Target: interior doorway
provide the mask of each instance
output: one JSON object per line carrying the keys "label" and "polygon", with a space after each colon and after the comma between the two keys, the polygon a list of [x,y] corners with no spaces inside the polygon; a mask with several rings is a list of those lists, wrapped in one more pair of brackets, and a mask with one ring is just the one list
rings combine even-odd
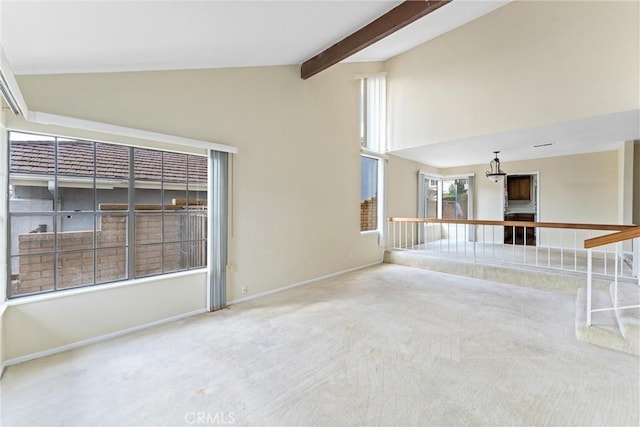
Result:
{"label": "interior doorway", "polygon": [[[538,172],[534,173],[517,173],[509,174],[505,177],[504,184],[504,221],[511,221],[534,222],[538,220]],[[533,227],[504,226],[504,244],[510,244],[536,246],[537,242],[536,229]]]}

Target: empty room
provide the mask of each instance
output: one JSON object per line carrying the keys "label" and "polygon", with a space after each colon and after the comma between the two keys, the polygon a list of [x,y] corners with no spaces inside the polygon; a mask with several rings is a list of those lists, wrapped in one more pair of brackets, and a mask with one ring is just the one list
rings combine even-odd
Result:
{"label": "empty room", "polygon": [[511,425],[632,426],[640,424],[640,1],[270,1],[136,1],[0,1],[0,262],[0,424],[10,426],[152,426],[241,425],[254,426]]}

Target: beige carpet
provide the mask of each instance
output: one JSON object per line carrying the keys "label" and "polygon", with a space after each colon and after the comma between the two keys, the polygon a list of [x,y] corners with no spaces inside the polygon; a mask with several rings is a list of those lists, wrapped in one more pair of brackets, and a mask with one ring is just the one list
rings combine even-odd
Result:
{"label": "beige carpet", "polygon": [[6,425],[479,425],[639,425],[639,357],[596,347],[574,339],[575,297],[392,265],[381,265],[179,322],[9,368],[0,382],[2,423]]}

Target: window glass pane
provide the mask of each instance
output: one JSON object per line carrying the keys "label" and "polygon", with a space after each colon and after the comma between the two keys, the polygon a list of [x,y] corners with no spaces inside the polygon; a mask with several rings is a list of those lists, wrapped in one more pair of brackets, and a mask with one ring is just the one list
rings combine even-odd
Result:
{"label": "window glass pane", "polygon": [[147,214],[137,213],[135,216],[135,245],[139,244],[158,243],[162,242],[162,216],[157,213],[151,213]]}
{"label": "window glass pane", "polygon": [[129,148],[122,146],[98,143],[96,146],[96,181],[97,205],[99,210],[128,210],[128,183],[130,161],[129,154]]}
{"label": "window glass pane", "polygon": [[93,212],[95,209],[95,195],[93,187],[93,178],[90,178],[91,182],[79,183],[60,180],[58,182],[58,189],[57,210],[60,212],[65,212],[70,213],[82,211],[88,211]]}
{"label": "window glass pane", "polygon": [[49,188],[54,181],[55,163],[54,138],[15,132],[9,132],[10,175],[9,180],[9,212],[50,212],[54,211],[53,195]]}
{"label": "window glass pane", "polygon": [[163,192],[164,192],[163,200],[164,202],[164,209],[171,211],[182,211],[187,209],[186,206],[188,196],[187,191],[187,182],[179,183],[175,182],[173,183],[165,183]]}
{"label": "window glass pane", "polygon": [[54,247],[53,230],[53,226],[54,216],[16,216],[11,217],[10,222],[11,232],[9,244],[10,255],[21,255],[45,252],[52,252]]}
{"label": "window glass pane", "polygon": [[144,245],[140,244],[136,246],[135,259],[135,277],[141,277],[150,275],[159,274],[162,272],[161,264],[162,260],[162,244]]}
{"label": "window glass pane", "polygon": [[161,211],[163,202],[162,195],[162,152],[153,150],[140,149],[136,148],[134,151],[135,199],[135,210],[142,209],[148,211],[152,210]]}
{"label": "window glass pane", "polygon": [[207,263],[206,257],[207,245],[205,240],[198,240],[189,242],[190,246],[188,268],[196,268],[205,267]]}
{"label": "window glass pane", "polygon": [[165,213],[163,219],[163,223],[162,227],[163,231],[163,242],[176,242],[183,241],[188,239],[188,229],[187,214],[171,214]]}
{"label": "window glass pane", "polygon": [[53,195],[47,188],[48,182],[53,182],[54,177],[21,177],[19,178],[10,174],[9,183],[9,212],[35,212],[52,213],[54,210],[54,204]]}
{"label": "window glass pane", "polygon": [[127,179],[129,176],[129,167],[130,163],[128,147],[110,144],[98,143],[96,145],[96,176],[99,178],[122,179]]}
{"label": "window glass pane", "polygon": [[88,251],[60,252],[57,255],[57,273],[56,284],[58,289],[90,285],[94,283],[94,250]]}
{"label": "window glass pane", "polygon": [[154,150],[135,148],[134,151],[134,174],[136,180],[144,180],[161,181],[162,175],[162,152]]}
{"label": "window glass pane", "polygon": [[163,178],[165,182],[178,182],[183,183],[187,181],[187,155],[178,153],[163,152]]}
{"label": "window glass pane", "polygon": [[182,242],[180,243],[165,243],[163,246],[163,271],[167,272],[183,270],[187,269],[188,265],[188,261],[187,252],[189,248],[189,242]]}
{"label": "window glass pane", "polygon": [[426,206],[425,210],[426,218],[438,218],[438,185],[439,181],[437,180],[427,178],[425,181],[425,200]]}
{"label": "window glass pane", "polygon": [[56,239],[57,241],[57,251],[63,251],[89,249],[93,249],[94,245],[94,215],[85,215],[79,214],[77,215],[59,215],[60,218],[58,223]]}
{"label": "window glass pane", "polygon": [[108,214],[98,215],[97,220],[97,238],[96,247],[100,248],[117,247],[122,247],[127,245],[127,232],[128,218],[126,214]]}
{"label": "window glass pane", "polygon": [[[88,183],[90,189],[92,186],[92,180],[94,173],[94,143],[67,139],[59,139],[57,145],[57,170],[58,176],[83,177],[91,178]],[[86,185],[87,182],[80,181]]]}
{"label": "window glass pane", "polygon": [[138,211],[152,212],[153,211],[160,212],[163,207],[162,192],[160,183],[144,183],[141,181],[136,181],[135,186],[135,204],[134,209]]}
{"label": "window glass pane", "polygon": [[126,181],[106,180],[102,179],[97,182],[98,187],[97,192],[97,205],[99,211],[126,211],[128,208],[128,182]]}
{"label": "window glass pane", "polygon": [[99,249],[96,252],[97,263],[96,282],[99,283],[110,282],[120,280],[125,280],[127,276],[126,268],[127,264],[127,248],[123,247],[113,247],[115,248]]}
{"label": "window glass pane", "polygon": [[188,208],[200,211],[206,209],[207,203],[207,158],[202,156],[188,155],[188,197],[189,201]]}
{"label": "window glass pane", "polygon": [[200,212],[194,211],[190,211],[188,218],[188,231],[187,240],[207,240],[207,215],[206,211]]}
{"label": "window glass pane", "polygon": [[453,180],[443,180],[443,195],[442,199],[443,207],[443,219],[468,219],[468,179],[457,179]]}
{"label": "window glass pane", "polygon": [[360,213],[361,223],[361,231],[369,231],[377,229],[378,209],[378,159],[361,156],[361,209]]}
{"label": "window glass pane", "polygon": [[26,256],[12,257],[11,264],[17,266],[17,269],[12,269],[11,282],[10,284],[9,295],[14,296],[49,291],[54,289],[54,253],[49,254]]}
{"label": "window glass pane", "polygon": [[54,157],[54,143],[55,139],[52,137],[15,132],[9,132],[9,138],[10,160],[10,172],[17,174],[40,175],[49,175],[53,176],[55,172]]}

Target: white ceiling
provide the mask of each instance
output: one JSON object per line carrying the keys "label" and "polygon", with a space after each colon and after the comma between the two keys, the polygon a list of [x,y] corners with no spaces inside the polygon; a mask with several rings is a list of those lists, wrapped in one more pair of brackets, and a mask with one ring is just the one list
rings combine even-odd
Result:
{"label": "white ceiling", "polygon": [[[15,74],[40,74],[158,70],[300,64],[398,5],[401,1],[362,0],[284,1],[260,0],[249,1],[191,0],[76,0],[68,1],[0,0],[0,42]],[[503,161],[616,149],[623,140],[640,138],[639,111],[492,135],[488,135],[397,151],[395,154],[439,167],[448,167],[477,164],[479,159],[491,160],[493,150],[500,150]],[[351,57],[346,61],[376,61],[390,58],[507,4],[511,0],[454,0],[454,1]],[[551,147],[533,149],[532,145],[554,141]]]}
{"label": "white ceiling", "polygon": [[[623,141],[640,138],[640,109],[631,111],[596,117],[489,135],[484,135],[456,141],[451,141],[394,151],[390,151],[392,154],[442,168],[479,164],[483,159],[488,164],[493,158],[493,151],[500,151],[499,157],[502,162],[613,150],[619,148]],[[536,148],[534,145],[549,144],[553,145]]]}
{"label": "white ceiling", "polygon": [[[0,40],[15,74],[38,74],[208,68],[300,64],[398,5],[401,1],[360,0],[352,1],[271,1],[267,0],[241,1],[144,0],[140,1],[27,1],[1,0]],[[349,60],[354,61],[385,60],[504,5],[509,1],[456,0],[384,40],[362,51]]]}

